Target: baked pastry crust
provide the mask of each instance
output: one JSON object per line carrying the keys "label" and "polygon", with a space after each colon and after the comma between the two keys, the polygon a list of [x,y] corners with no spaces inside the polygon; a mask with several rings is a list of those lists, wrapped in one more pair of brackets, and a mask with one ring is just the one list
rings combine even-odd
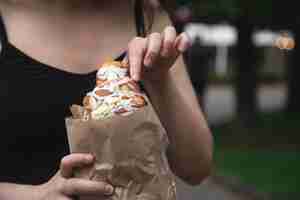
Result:
{"label": "baked pastry crust", "polygon": [[95,88],[85,96],[82,103],[85,111],[84,114],[84,118],[88,120],[89,118],[96,120],[110,117],[114,115],[127,115],[147,105],[147,101],[138,84],[138,83],[133,80],[129,77],[129,65],[124,62],[112,61],[108,61],[103,64],[99,69],[97,73],[96,82]]}

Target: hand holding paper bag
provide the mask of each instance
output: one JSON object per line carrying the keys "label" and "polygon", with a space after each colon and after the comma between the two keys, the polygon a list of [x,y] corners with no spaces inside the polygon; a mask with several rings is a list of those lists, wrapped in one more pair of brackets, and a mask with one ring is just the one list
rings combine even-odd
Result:
{"label": "hand holding paper bag", "polygon": [[173,176],[169,168],[165,153],[168,143],[167,135],[150,103],[145,95],[141,93],[137,83],[131,80],[128,76],[128,66],[122,64],[117,62],[105,63],[98,71],[97,80],[97,85],[93,91],[87,94],[83,102],[84,106],[72,106],[73,118],[66,119],[67,130],[71,151],[73,153],[91,153],[95,155],[96,159],[94,166],[78,170],[75,176],[87,179],[99,181],[105,181],[111,184],[115,187],[115,193],[108,199],[119,200],[173,200],[176,198],[174,181]]}

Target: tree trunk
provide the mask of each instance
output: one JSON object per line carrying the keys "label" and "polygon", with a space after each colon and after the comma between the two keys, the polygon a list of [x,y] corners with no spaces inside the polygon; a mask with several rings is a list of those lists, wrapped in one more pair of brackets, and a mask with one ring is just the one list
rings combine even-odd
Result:
{"label": "tree trunk", "polygon": [[254,45],[252,41],[252,35],[254,31],[254,26],[249,19],[245,16],[241,16],[237,22],[238,33],[237,56],[238,64],[237,69],[236,80],[237,110],[238,116],[242,122],[246,123],[254,121],[256,117],[257,111],[256,88],[257,90],[257,72],[256,59],[257,59]]}
{"label": "tree trunk", "polygon": [[287,53],[290,57],[288,67],[288,73],[287,71],[288,79],[288,94],[287,107],[287,111],[290,113],[296,112],[300,112],[300,81],[299,77],[300,73],[300,45],[299,47],[300,41],[300,27],[295,24],[292,31],[293,31],[295,39],[296,44],[295,49]]}
{"label": "tree trunk", "polygon": [[194,43],[185,56],[185,58],[187,65],[188,71],[191,78],[191,80],[200,101],[203,106],[204,104],[204,96],[205,90],[207,86],[209,69],[209,62],[213,55],[214,51],[215,50],[210,47],[208,47],[202,46],[201,41],[198,37]]}
{"label": "tree trunk", "polygon": [[[214,53],[214,49],[211,48],[213,47],[206,47],[202,45],[202,42],[200,38],[197,38],[194,42],[192,46],[188,51],[183,54],[183,58],[185,63],[194,88],[197,94],[198,98],[198,99],[202,106],[204,106],[204,96],[205,90],[207,86],[209,69],[209,62],[212,57],[213,57]],[[184,28],[185,24],[180,22],[181,21],[176,21],[174,25],[178,33],[184,32]],[[204,22],[198,19],[194,19],[195,22]]]}

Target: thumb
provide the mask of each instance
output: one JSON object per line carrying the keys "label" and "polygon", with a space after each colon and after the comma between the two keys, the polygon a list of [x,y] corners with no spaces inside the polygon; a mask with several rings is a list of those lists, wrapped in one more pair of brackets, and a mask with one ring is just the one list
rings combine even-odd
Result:
{"label": "thumb", "polygon": [[69,178],[73,176],[74,169],[77,168],[87,166],[93,164],[94,160],[95,159],[93,155],[89,154],[83,154],[78,153],[74,154],[71,154],[67,156],[66,156],[61,160],[60,167],[60,172],[63,178]]}

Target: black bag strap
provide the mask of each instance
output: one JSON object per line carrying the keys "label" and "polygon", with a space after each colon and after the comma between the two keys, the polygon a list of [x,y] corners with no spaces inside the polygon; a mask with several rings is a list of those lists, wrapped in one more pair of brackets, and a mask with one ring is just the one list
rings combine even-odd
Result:
{"label": "black bag strap", "polygon": [[1,13],[0,14],[0,40],[2,44],[2,45],[8,41],[7,34],[5,26]]}
{"label": "black bag strap", "polygon": [[2,61],[2,57],[4,56],[4,48],[5,50],[8,42],[8,39],[6,30],[2,15],[1,16],[1,11],[0,14],[0,57]]}
{"label": "black bag strap", "polygon": [[[135,0],[134,5],[134,16],[135,20],[136,32],[137,36],[144,37],[146,36],[145,22],[144,18],[143,9],[143,4],[142,0]],[[116,60],[120,61],[124,59],[127,54],[127,51],[126,51],[122,53]]]}
{"label": "black bag strap", "polygon": [[145,37],[146,35],[146,30],[144,14],[144,5],[142,0],[135,0],[134,9],[135,21],[137,36]]}

